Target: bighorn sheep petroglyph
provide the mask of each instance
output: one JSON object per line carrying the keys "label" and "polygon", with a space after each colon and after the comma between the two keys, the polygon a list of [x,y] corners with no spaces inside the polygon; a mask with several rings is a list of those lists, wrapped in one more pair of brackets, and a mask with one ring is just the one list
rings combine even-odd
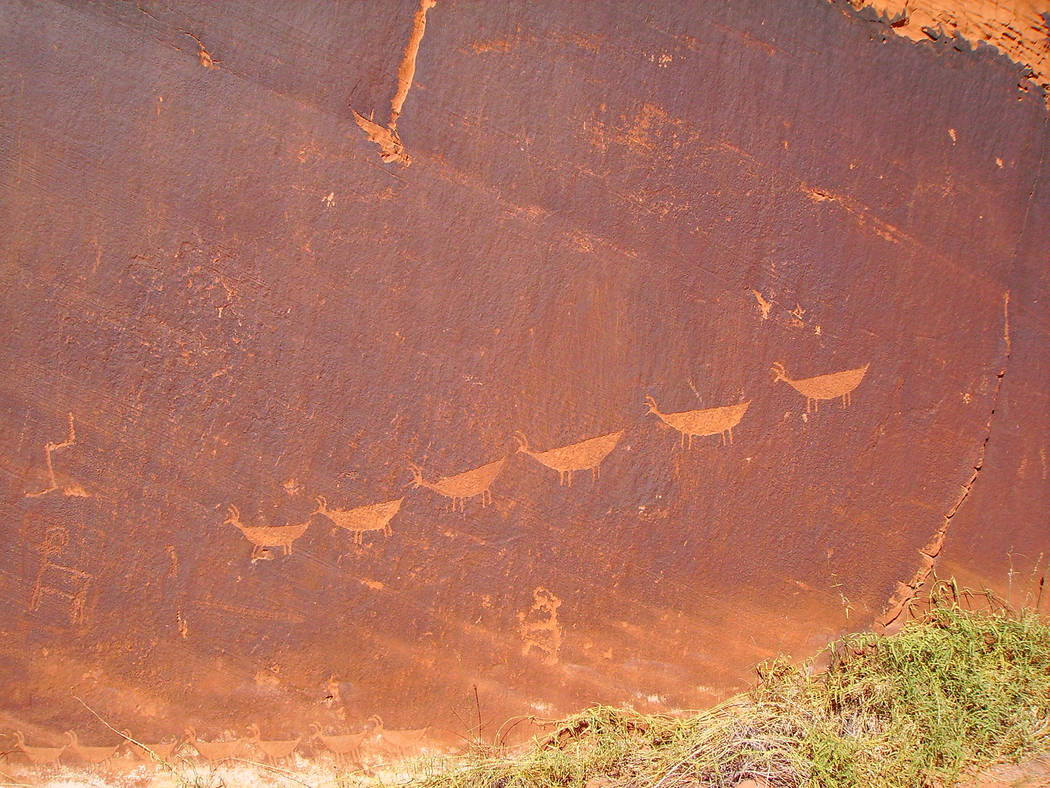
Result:
{"label": "bighorn sheep petroglyph", "polygon": [[518,444],[518,451],[531,457],[541,464],[558,472],[560,485],[571,486],[573,472],[581,470],[591,470],[593,481],[599,478],[600,464],[617,445],[623,434],[623,430],[600,436],[558,448],[537,452],[530,449],[526,436],[520,431],[514,433],[514,438]]}
{"label": "bighorn sheep petroglyph", "polygon": [[253,546],[251,556],[253,562],[261,557],[262,552],[270,548],[281,547],[283,555],[290,555],[294,541],[303,535],[310,523],[310,519],[303,523],[291,525],[275,526],[246,526],[241,522],[239,510],[231,503],[228,508],[228,515],[222,524],[230,524],[238,528]]}
{"label": "bighorn sheep petroglyph", "polygon": [[422,469],[414,464],[408,465],[414,477],[411,485],[415,488],[423,487],[451,500],[453,509],[463,511],[465,500],[479,496],[483,507],[491,501],[490,486],[502,469],[506,460],[505,457],[494,462],[451,476],[442,478],[434,482],[426,482],[422,476]]}
{"label": "bighorn sheep petroglyph", "polygon": [[93,765],[102,764],[110,760],[120,748],[121,744],[110,746],[84,746],[79,744],[77,734],[72,730],[64,732],[69,742],[68,747],[77,757],[86,762]]}
{"label": "bighorn sheep petroglyph", "polygon": [[259,725],[252,723],[249,727],[250,737],[246,740],[254,745],[265,754],[271,766],[275,766],[278,761],[288,758],[295,752],[302,738],[297,738],[293,740],[261,740]]}
{"label": "bighorn sheep petroglyph", "polygon": [[331,735],[323,734],[320,724],[312,723],[311,727],[314,739],[319,741],[327,749],[340,761],[344,763],[361,763],[362,746],[374,735],[372,731],[368,730],[353,734]]}
{"label": "bighorn sheep petroglyph", "polygon": [[181,743],[177,740],[168,742],[160,742],[152,744],[141,742],[134,738],[128,729],[120,731],[130,746],[131,752],[137,760],[149,763],[160,761],[169,761]]}
{"label": "bighorn sheep petroglyph", "polygon": [[364,532],[381,531],[389,538],[392,534],[391,521],[400,508],[405,498],[348,509],[328,509],[326,499],[322,496],[316,496],[318,506],[310,515],[321,515],[332,521],[336,526],[352,532],[354,544],[362,545]]}
{"label": "bighorn sheep petroglyph", "polygon": [[390,758],[401,758],[417,754],[426,747],[430,726],[419,729],[386,730],[383,721],[377,714],[369,719],[374,722],[374,727],[371,732],[376,749],[383,755]]}
{"label": "bighorn sheep petroglyph", "polygon": [[821,400],[829,400],[841,397],[843,408],[847,407],[851,402],[851,393],[860,384],[871,364],[867,364],[863,367],[814,377],[796,380],[788,377],[784,365],[776,361],[771,368],[775,382],[783,381],[805,397],[807,413],[817,410],[817,403]]}
{"label": "bighorn sheep petroglyph", "polygon": [[664,413],[660,411],[654,398],[646,395],[647,412],[655,415],[666,424],[681,433],[681,444],[683,448],[691,447],[692,438],[720,434],[723,446],[732,442],[732,430],[742,419],[750,404],[750,400],[734,405],[671,413]]}
{"label": "bighorn sheep petroglyph", "polygon": [[26,745],[23,733],[20,731],[14,731],[12,735],[15,739],[16,745],[22,752],[30,762],[36,765],[44,765],[56,762],[66,750],[67,746],[57,747],[36,747]]}
{"label": "bighorn sheep petroglyph", "polygon": [[203,741],[198,739],[194,728],[190,725],[185,731],[187,739],[204,759],[213,764],[236,757],[243,747],[243,739],[238,739],[227,741]]}

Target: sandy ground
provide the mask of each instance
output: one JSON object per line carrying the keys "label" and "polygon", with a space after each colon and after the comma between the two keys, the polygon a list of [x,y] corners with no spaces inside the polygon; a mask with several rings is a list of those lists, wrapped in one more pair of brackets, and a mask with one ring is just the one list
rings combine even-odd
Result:
{"label": "sandy ground", "polygon": [[[287,786],[306,786],[313,788],[363,788],[368,786],[405,784],[411,777],[424,774],[433,762],[426,759],[413,759],[393,765],[375,765],[365,773],[345,771],[332,761],[315,761],[297,757],[295,762],[276,768],[248,761],[214,767],[186,762],[181,765],[183,775],[202,788],[283,788]],[[18,763],[4,761],[0,766],[0,786],[29,785],[47,788],[182,788],[165,768],[139,765],[117,774],[99,770],[77,769],[63,766],[49,771],[40,772]],[[1050,754],[1018,764],[1000,764],[960,782],[960,788],[1050,788]],[[769,788],[752,781],[737,788]]]}

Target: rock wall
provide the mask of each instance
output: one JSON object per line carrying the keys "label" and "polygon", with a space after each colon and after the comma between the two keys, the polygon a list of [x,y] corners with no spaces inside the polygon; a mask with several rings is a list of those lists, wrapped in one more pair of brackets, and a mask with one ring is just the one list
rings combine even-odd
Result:
{"label": "rock wall", "polygon": [[1048,501],[1048,115],[1039,90],[1006,57],[899,38],[887,24],[823,0],[676,2],[290,4],[23,0],[4,10],[0,139],[2,358],[0,421],[5,549],[0,556],[0,723],[48,743],[73,726],[86,738],[105,732],[84,705],[148,739],[195,726],[207,738],[254,721],[275,735],[360,729],[372,714],[425,740],[453,741],[517,713],[561,713],[593,700],[665,709],[709,704],[744,685],[757,662],[782,650],[806,656],[841,631],[894,623],[914,587],[936,570],[1036,603],[1049,556]]}

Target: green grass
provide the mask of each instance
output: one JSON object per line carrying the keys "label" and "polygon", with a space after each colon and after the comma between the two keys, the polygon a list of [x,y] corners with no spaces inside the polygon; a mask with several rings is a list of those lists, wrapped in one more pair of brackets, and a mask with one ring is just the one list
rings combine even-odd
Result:
{"label": "green grass", "polygon": [[751,692],[691,716],[644,715],[625,709],[597,706],[559,722],[551,736],[535,741],[524,753],[502,757],[482,752],[449,763],[418,781],[425,788],[535,788],[584,786],[596,778],[598,785],[667,788],[701,785],[731,786],[752,776],[779,787],[810,786],[822,788],[951,785],[967,770],[1050,750],[1050,627],[1031,611],[1011,611],[995,603],[982,612],[960,608],[958,591],[943,582],[934,590],[929,611],[892,636],[856,634],[830,645],[830,667],[819,675],[782,657],[759,666],[760,682]]}

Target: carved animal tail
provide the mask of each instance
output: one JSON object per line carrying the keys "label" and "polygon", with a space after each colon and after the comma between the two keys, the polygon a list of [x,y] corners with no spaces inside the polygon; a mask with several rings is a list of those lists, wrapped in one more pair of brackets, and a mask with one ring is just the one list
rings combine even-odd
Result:
{"label": "carved animal tail", "polygon": [[771,368],[771,371],[774,376],[774,382],[782,380],[787,380],[786,370],[783,364],[779,362],[774,362]]}
{"label": "carved animal tail", "polygon": [[530,451],[526,437],[522,431],[515,431],[512,437],[519,446],[518,451],[526,453]]}
{"label": "carved animal tail", "polygon": [[240,515],[239,510],[234,504],[228,504],[227,522],[237,525],[240,523]]}
{"label": "carved animal tail", "polygon": [[659,415],[659,412],[657,404],[654,398],[650,395],[646,395],[645,400],[646,404],[648,408],[648,412],[654,414]]}

